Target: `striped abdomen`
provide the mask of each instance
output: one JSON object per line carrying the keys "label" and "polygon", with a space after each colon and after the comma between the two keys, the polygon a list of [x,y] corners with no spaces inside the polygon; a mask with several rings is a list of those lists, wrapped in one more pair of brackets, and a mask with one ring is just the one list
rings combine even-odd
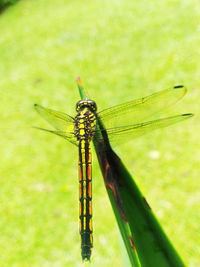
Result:
{"label": "striped abdomen", "polygon": [[92,188],[91,155],[91,150],[90,146],[89,141],[85,139],[81,139],[79,142],[79,178],[80,192],[79,190],[80,196],[79,198],[80,202],[80,224],[81,246],[81,251],[83,260],[90,260],[91,252],[92,247],[93,247],[92,224]]}

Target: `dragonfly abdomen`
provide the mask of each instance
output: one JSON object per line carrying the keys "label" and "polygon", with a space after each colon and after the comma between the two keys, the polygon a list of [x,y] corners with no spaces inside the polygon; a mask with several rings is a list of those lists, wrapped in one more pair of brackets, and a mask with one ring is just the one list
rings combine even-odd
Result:
{"label": "dragonfly abdomen", "polygon": [[91,163],[91,150],[90,145],[88,140],[82,139],[79,142],[79,182],[80,188],[79,192],[80,194],[79,198],[80,202],[80,226],[81,244],[82,256],[83,260],[90,260],[91,252],[92,247],[93,247],[92,224],[92,186]]}

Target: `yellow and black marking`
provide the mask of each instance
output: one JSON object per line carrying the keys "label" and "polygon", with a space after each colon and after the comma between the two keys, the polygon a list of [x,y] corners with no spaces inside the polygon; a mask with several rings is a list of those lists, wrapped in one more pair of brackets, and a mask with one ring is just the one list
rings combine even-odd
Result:
{"label": "yellow and black marking", "polygon": [[96,109],[90,107],[90,103],[88,104],[85,99],[84,101],[80,101],[82,106],[82,110],[78,105],[77,111],[80,111],[76,117],[76,121],[75,130],[76,136],[79,142],[79,189],[80,211],[79,217],[80,219],[80,227],[81,243],[81,247],[82,259],[85,261],[90,260],[91,250],[93,246],[92,223],[92,174],[91,151],[90,142],[93,136],[93,132],[95,128],[96,122],[94,113],[93,113]]}

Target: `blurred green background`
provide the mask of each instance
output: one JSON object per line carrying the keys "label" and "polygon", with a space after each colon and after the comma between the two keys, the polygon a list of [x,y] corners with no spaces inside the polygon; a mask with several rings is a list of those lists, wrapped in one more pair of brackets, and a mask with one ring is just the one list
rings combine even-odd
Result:
{"label": "blurred green background", "polygon": [[[75,78],[80,75],[91,97],[97,102],[99,110],[179,84],[184,84],[189,90],[183,100],[174,107],[174,114],[193,112],[196,116],[184,122],[134,140],[116,148],[117,152],[133,176],[155,213],[158,219],[187,266],[192,267],[200,267],[200,232],[199,228],[200,216],[199,208],[200,198],[200,143],[199,139],[200,125],[199,115],[200,93],[200,6],[198,0],[133,1],[129,0],[91,1],[22,0],[0,13],[0,144],[1,158],[0,175],[0,266],[82,266],[80,251],[78,216],[78,173],[77,169],[78,153],[77,148],[59,137],[34,130],[32,126],[49,127],[33,109],[33,104],[38,103],[74,115],[75,111],[75,104],[79,99]],[[94,245],[91,266],[110,266],[121,267],[128,266],[127,258],[108,199],[96,157],[93,152],[93,181]]]}

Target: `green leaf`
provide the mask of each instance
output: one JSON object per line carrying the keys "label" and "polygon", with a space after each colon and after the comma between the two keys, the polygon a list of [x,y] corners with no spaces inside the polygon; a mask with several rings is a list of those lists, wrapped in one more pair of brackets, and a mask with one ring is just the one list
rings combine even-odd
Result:
{"label": "green leaf", "polygon": [[[94,144],[101,169],[108,194],[118,223],[119,228],[123,238],[132,266],[137,266],[136,258],[132,255],[135,253],[134,247],[135,247],[142,267],[153,267],[157,266],[168,267],[183,267],[184,265],[182,261],[159,224],[145,198],[141,193],[133,179],[125,167],[120,159],[112,149],[106,136],[104,136],[104,140],[99,140],[94,139]],[[131,236],[126,229],[126,228],[130,227]],[[102,131],[103,127],[100,121],[99,126]]]}

